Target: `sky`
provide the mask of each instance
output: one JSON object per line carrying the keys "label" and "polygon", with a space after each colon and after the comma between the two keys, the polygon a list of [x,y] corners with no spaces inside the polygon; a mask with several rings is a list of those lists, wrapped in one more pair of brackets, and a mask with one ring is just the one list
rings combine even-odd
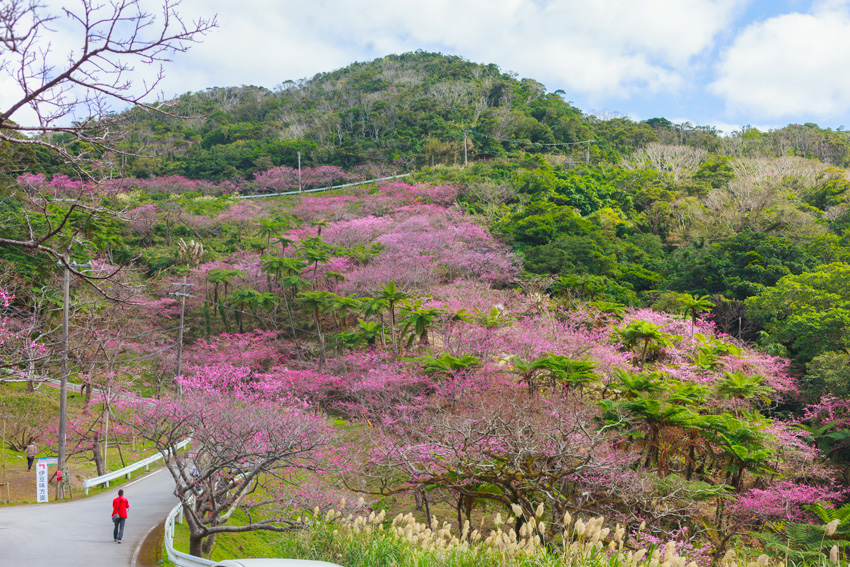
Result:
{"label": "sky", "polygon": [[[714,126],[728,133],[746,125],[766,130],[809,121],[835,129],[850,124],[850,0],[286,0],[183,0],[180,10],[186,19],[217,14],[219,27],[188,52],[176,56],[159,86],[166,97],[213,87],[252,85],[272,88],[288,80],[296,80],[391,54],[422,50],[455,55],[476,63],[495,63],[503,71],[540,81],[550,91],[563,90],[565,99],[587,113],[602,117],[625,116],[638,121],[662,116],[675,122]],[[163,0],[138,0],[155,11]],[[67,50],[73,40],[53,44]],[[63,5],[63,0],[47,0],[50,6]],[[66,4],[74,7],[79,0],[67,0]]]}

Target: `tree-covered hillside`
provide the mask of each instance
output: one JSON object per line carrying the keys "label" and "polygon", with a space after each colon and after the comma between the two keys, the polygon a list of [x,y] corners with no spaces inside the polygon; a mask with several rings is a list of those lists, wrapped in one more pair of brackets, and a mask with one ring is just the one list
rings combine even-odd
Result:
{"label": "tree-covered hillside", "polygon": [[[815,124],[795,125],[767,133],[748,127],[730,137],[722,137],[711,127],[672,123],[662,117],[639,122],[619,117],[595,117],[568,103],[569,93],[548,91],[537,81],[502,72],[497,66],[472,63],[455,56],[419,52],[388,56],[297,81],[285,80],[273,90],[250,86],[212,88],[178,97],[168,112],[193,118],[184,120],[137,110],[128,112],[118,149],[139,151],[147,157],[106,155],[110,173],[142,177],[177,173],[193,179],[251,179],[256,172],[282,165],[297,167],[299,151],[304,166],[337,165],[347,168],[377,163],[403,170],[413,164],[462,163],[464,131],[468,131],[469,155],[492,154],[503,158],[520,152],[561,154],[576,161],[615,162],[652,142],[691,146],[722,156],[771,157],[794,155],[845,167],[850,161],[850,143],[845,133],[819,128]],[[42,168],[51,172],[56,164],[43,163]]]}
{"label": "tree-covered hillside", "polygon": [[[458,205],[475,214],[521,258],[525,272],[556,280],[547,290],[596,299],[675,310],[683,295],[712,298],[714,318],[724,331],[794,357],[800,368],[820,352],[782,333],[765,311],[746,307],[786,276],[801,276],[825,265],[850,259],[848,181],[844,166],[850,158],[847,134],[806,123],[764,133],[750,127],[725,137],[712,129],[655,118],[642,122],[587,115],[564,100],[566,93],[547,93],[542,84],[456,57],[420,52],[391,56],[281,85],[273,91],[255,87],[214,88],[181,96],[168,111],[187,119],[135,110],[127,112],[117,148],[133,151],[131,155],[104,154],[98,172],[108,174],[107,193],[141,190],[148,195],[140,201],[122,198],[134,224],[144,227],[143,252],[119,236],[115,217],[93,218],[76,211],[67,225],[92,235],[89,245],[117,260],[139,259],[151,275],[176,263],[173,246],[178,238],[201,238],[188,219],[206,209],[175,198],[173,193],[250,193],[299,189],[413,170],[419,180],[455,183],[460,189]],[[8,181],[22,192],[71,191],[76,182],[45,152],[16,160],[29,174]],[[9,247],[0,254],[35,280],[51,266]],[[7,200],[4,225],[10,234],[26,233],[21,210]],[[820,325],[813,322],[806,336],[818,337]],[[35,230],[48,230],[49,222],[36,219]]]}

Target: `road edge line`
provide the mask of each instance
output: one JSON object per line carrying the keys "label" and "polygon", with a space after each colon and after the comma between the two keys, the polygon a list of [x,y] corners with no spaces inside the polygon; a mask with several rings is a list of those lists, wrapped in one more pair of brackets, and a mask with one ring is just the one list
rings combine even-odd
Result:
{"label": "road edge line", "polygon": [[131,567],[137,567],[137,562],[140,552],[148,537],[160,524],[156,524],[149,529],[144,535],[141,539],[139,543],[134,551],[131,562]]}
{"label": "road edge line", "polygon": [[[134,551],[131,561],[131,567],[137,567],[137,562],[140,552],[148,537],[160,524],[155,524],[145,533]],[[130,486],[154,475],[162,472],[163,468],[159,468],[149,473],[145,474],[130,482],[123,485],[124,486]]]}

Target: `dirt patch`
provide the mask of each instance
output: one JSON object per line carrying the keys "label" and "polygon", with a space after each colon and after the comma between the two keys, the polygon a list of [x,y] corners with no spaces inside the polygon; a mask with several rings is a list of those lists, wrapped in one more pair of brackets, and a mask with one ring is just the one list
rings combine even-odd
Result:
{"label": "dirt patch", "polygon": [[[7,499],[12,504],[36,503],[36,475],[35,466],[34,464],[32,470],[28,471],[26,465],[26,461],[24,458],[22,463],[17,463],[14,455],[10,458],[7,452],[7,460],[5,474],[0,482],[8,482],[8,495],[6,486],[0,486],[0,504],[8,504]],[[56,492],[54,487],[51,497]]]}
{"label": "dirt patch", "polygon": [[[0,506],[10,504],[15,505],[36,503],[36,467],[34,463],[32,470],[27,470],[26,457],[7,451],[5,473],[0,482],[8,482],[8,494],[5,486],[0,486]],[[66,500],[71,496],[75,498],[84,497],[84,490],[82,486],[82,479],[71,468],[71,495],[66,487]],[[51,480],[48,491],[50,501],[54,501],[55,493],[55,482]],[[49,473],[52,478],[56,470],[56,465],[49,465]]]}
{"label": "dirt patch", "polygon": [[162,557],[164,532],[165,520],[148,533],[148,534],[140,546],[137,562],[137,567],[157,567]]}

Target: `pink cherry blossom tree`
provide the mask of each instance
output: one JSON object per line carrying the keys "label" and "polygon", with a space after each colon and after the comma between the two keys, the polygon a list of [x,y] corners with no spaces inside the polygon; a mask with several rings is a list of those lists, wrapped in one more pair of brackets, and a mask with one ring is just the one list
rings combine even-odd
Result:
{"label": "pink cherry blossom tree", "polygon": [[[124,421],[142,437],[152,442],[163,455],[167,467],[176,482],[175,494],[183,505],[189,532],[189,552],[197,557],[208,554],[217,534],[255,530],[288,531],[301,527],[301,519],[272,497],[278,489],[278,483],[297,482],[306,470],[315,474],[321,467],[330,468],[339,462],[331,450],[333,432],[322,415],[294,399],[262,397],[245,387],[221,391],[206,383],[204,389],[195,388],[195,383],[186,382],[182,396],[167,396],[156,401],[146,400],[125,406]],[[230,525],[227,521],[238,508],[248,512],[251,519],[247,525]],[[178,443],[187,437],[192,437],[191,452],[180,453],[175,449]],[[221,378],[222,383],[234,383],[234,372]],[[251,499],[258,490],[265,492],[271,498]]]}
{"label": "pink cherry blossom tree", "polygon": [[593,407],[563,399],[530,398],[519,392],[513,395],[502,392],[492,396],[479,396],[465,403],[461,412],[435,408],[424,427],[411,427],[404,436],[379,435],[372,443],[370,473],[385,480],[383,494],[441,489],[454,494],[459,526],[468,518],[473,504],[478,500],[498,503],[510,514],[512,510],[519,523],[532,515],[541,502],[557,526],[566,512],[617,513],[633,520],[641,514],[657,514],[660,508],[652,502],[665,501],[665,514],[681,514],[692,505],[687,500],[665,495],[650,488],[651,484],[631,467],[638,455],[617,448],[616,422],[600,427],[595,424],[598,414]]}

